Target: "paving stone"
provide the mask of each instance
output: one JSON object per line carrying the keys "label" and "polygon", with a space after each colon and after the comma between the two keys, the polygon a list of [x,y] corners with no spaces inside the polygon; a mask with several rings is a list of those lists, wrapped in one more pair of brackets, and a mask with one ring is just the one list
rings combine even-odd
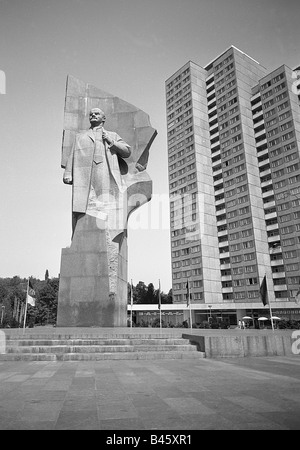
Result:
{"label": "paving stone", "polygon": [[103,430],[144,430],[146,429],[143,423],[140,419],[132,418],[127,418],[123,419],[112,419],[100,420],[100,429]]}
{"label": "paving stone", "polygon": [[0,361],[0,430],[50,429],[131,430],[254,430],[298,430],[300,426],[300,385],[299,356],[289,357],[224,358],[216,360],[202,358],[187,360],[182,359],[63,361]]}
{"label": "paving stone", "polygon": [[58,418],[56,422],[55,429],[58,430],[96,430],[100,429],[98,418],[96,410],[83,410],[79,411],[61,411]]}

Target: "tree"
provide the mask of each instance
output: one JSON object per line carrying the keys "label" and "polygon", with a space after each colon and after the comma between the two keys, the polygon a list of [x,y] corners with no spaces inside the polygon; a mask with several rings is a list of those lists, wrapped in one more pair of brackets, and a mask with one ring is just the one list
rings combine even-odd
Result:
{"label": "tree", "polygon": [[47,324],[56,324],[57,308],[58,298],[59,278],[53,278],[40,283],[36,290],[37,296],[36,307],[36,316],[35,320],[36,324],[44,325]]}
{"label": "tree", "polygon": [[149,304],[154,304],[155,302],[155,292],[153,283],[149,283],[146,293],[144,303]]}
{"label": "tree", "polygon": [[147,293],[147,288],[144,282],[143,281],[139,281],[139,282],[136,286],[134,292],[134,299],[136,299],[136,303],[140,304],[144,304],[145,302],[146,297]]}
{"label": "tree", "polygon": [[167,296],[166,303],[171,304],[173,303],[173,301],[172,288],[171,288],[168,293]]}
{"label": "tree", "polygon": [[46,282],[49,278],[49,273],[48,268],[45,273],[45,280]]}

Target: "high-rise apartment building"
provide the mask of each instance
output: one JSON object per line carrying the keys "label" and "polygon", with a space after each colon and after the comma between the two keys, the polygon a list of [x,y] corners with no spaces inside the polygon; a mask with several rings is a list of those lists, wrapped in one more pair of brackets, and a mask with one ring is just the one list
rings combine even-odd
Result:
{"label": "high-rise apartment building", "polygon": [[166,101],[168,145],[173,296],[173,301],[178,304],[186,302],[187,280],[191,287],[194,321],[199,323],[209,310],[226,318],[232,322],[246,313],[257,313],[264,307],[260,295],[260,286],[266,274],[269,301],[274,309],[281,312],[290,311],[294,317],[300,310],[295,298],[300,286],[300,119],[298,78],[300,67],[293,70],[284,65],[271,72],[249,56],[232,46],[203,68],[193,62],[188,62],[166,81]]}

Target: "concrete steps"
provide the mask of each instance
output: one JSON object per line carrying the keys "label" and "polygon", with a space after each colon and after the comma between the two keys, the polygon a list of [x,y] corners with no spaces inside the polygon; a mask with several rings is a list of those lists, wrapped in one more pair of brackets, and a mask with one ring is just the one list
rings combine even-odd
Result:
{"label": "concrete steps", "polygon": [[82,360],[87,361],[94,360],[149,359],[192,359],[205,357],[205,353],[197,351],[197,347],[191,344],[188,339],[178,337],[162,336],[155,335],[148,337],[142,334],[129,335],[99,336],[94,334],[89,337],[85,336],[67,335],[30,335],[24,336],[16,335],[8,336],[6,343],[6,354],[0,354],[0,361],[75,361]]}

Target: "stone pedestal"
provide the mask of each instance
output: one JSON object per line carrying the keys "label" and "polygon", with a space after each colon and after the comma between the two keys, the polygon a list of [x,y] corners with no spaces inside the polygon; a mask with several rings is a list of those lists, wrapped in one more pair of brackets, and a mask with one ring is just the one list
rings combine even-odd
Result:
{"label": "stone pedestal", "polygon": [[[117,266],[117,273],[110,273],[109,258],[107,243],[107,230],[99,228],[99,219],[86,214],[78,219],[72,241],[71,247],[62,249],[59,291],[59,298],[57,320],[57,327],[122,327],[127,326],[127,238],[124,236],[121,242],[117,243],[119,247]],[[115,292],[110,292],[110,280],[111,276],[116,277],[116,287]]]}

